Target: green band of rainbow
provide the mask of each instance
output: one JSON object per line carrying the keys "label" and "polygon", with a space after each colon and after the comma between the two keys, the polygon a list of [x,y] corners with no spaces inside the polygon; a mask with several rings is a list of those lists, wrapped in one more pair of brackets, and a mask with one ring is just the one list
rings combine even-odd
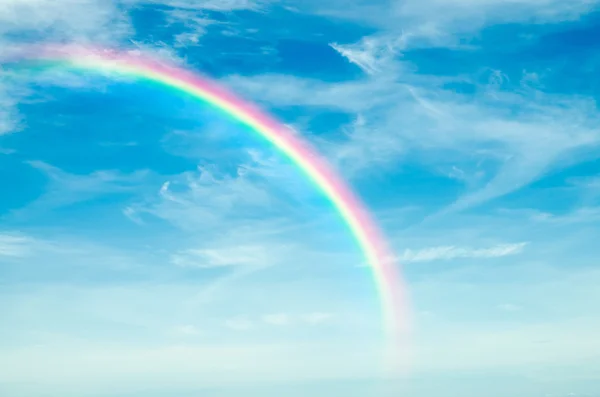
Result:
{"label": "green band of rainbow", "polygon": [[237,98],[211,81],[196,74],[171,65],[167,65],[139,56],[119,52],[62,46],[64,47],[46,47],[18,55],[20,60],[34,61],[56,65],[63,67],[101,72],[107,72],[149,80],[188,94],[205,102],[220,110],[248,127],[274,146],[297,166],[331,202],[351,232],[372,269],[382,308],[387,353],[393,352],[398,355],[399,339],[406,329],[408,319],[406,293],[398,268],[384,238],[364,207],[342,180],[330,167],[323,158],[314,151],[308,143],[252,105]]}

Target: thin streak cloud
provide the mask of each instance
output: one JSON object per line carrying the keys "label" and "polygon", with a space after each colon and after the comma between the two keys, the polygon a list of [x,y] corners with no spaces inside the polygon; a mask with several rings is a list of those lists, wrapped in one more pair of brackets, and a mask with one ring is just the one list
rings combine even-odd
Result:
{"label": "thin streak cloud", "polygon": [[450,246],[440,246],[416,250],[406,249],[399,255],[398,260],[401,263],[427,262],[441,260],[464,259],[497,258],[521,254],[528,243],[522,242],[513,244],[501,244],[487,248],[477,248]]}

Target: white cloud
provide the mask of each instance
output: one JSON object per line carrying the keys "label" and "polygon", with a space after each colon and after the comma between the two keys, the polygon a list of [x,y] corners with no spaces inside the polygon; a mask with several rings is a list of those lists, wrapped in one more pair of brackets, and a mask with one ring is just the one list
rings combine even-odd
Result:
{"label": "white cloud", "polygon": [[[253,283],[263,278],[270,268],[277,267],[285,272],[295,268],[303,268],[311,264],[318,264],[321,269],[345,267],[350,259],[343,253],[330,252],[317,250],[299,237],[304,232],[297,225],[258,223],[239,224],[236,219],[228,219],[214,229],[202,232],[194,237],[189,244],[193,246],[194,239],[202,241],[197,248],[183,249],[170,256],[171,264],[201,271],[205,269],[222,269],[218,276],[214,277],[206,287],[198,291],[189,303],[190,307],[205,306],[231,297],[233,291],[245,284],[250,275]],[[300,322],[320,321],[319,315],[315,313],[314,318],[296,316]],[[290,240],[299,242],[291,244]],[[215,238],[215,234],[222,237]],[[304,300],[304,296],[297,299]]]}
{"label": "white cloud", "polygon": [[205,0],[201,1],[185,0],[135,0],[141,3],[146,4],[162,5],[161,9],[165,16],[168,24],[177,24],[185,27],[185,30],[178,33],[173,36],[174,48],[183,48],[198,45],[210,26],[218,25],[223,26],[228,25],[229,22],[212,18],[207,15],[207,11],[230,12],[243,10],[256,11],[262,11],[269,1],[257,0]]}
{"label": "white cloud", "polygon": [[[74,372],[87,388],[92,384],[153,374],[150,385],[173,382],[206,385],[205,378],[218,385],[242,379],[270,382],[281,376],[297,379],[314,379],[326,377],[378,376],[372,363],[378,360],[379,349],[364,345],[367,339],[348,335],[347,326],[355,331],[367,326],[373,331],[375,345],[380,345],[378,314],[373,312],[373,305],[366,308],[353,296],[340,301],[336,308],[355,314],[356,323],[340,315],[341,335],[338,339],[325,332],[322,346],[307,346],[294,339],[274,358],[266,346],[254,348],[249,344],[218,345],[211,337],[223,337],[223,326],[232,330],[231,338],[270,338],[269,332],[282,334],[264,324],[263,315],[285,315],[289,323],[310,325],[306,318],[324,318],[335,311],[310,312],[306,309],[335,301],[335,284],[344,280],[327,280],[318,288],[300,288],[305,294],[286,295],[295,285],[257,284],[252,288],[256,297],[251,299],[241,291],[250,287],[231,288],[229,305],[211,304],[182,316],[181,307],[198,288],[196,281],[170,285],[117,286],[113,288],[81,288],[77,293],[68,288],[35,288],[26,294],[11,295],[9,290],[1,294],[11,300],[14,312],[7,316],[8,307],[0,305],[0,311],[7,324],[18,324],[26,318],[34,324],[50,324],[63,332],[62,339],[52,339],[26,348],[0,344],[0,378],[76,387],[72,382]],[[544,272],[519,262],[509,269],[476,268],[467,283],[463,278],[429,276],[412,284],[416,304],[434,310],[436,314],[421,323],[415,340],[416,358],[412,367],[415,373],[429,376],[475,370],[528,372],[533,366],[544,373],[562,365],[572,366],[562,377],[574,376],[582,362],[582,357],[597,367],[597,336],[594,332],[598,325],[593,306],[597,296],[598,271],[582,271],[571,263],[558,272],[549,265]],[[526,322],[512,322],[516,316],[501,315],[502,322],[488,316],[484,322],[474,308],[480,306],[485,315],[496,312],[493,308],[507,297],[539,314]],[[196,324],[202,320],[202,338],[178,338],[174,347],[172,337],[165,341],[149,338],[175,324]],[[117,339],[100,325],[108,323],[120,325]],[[94,357],[94,366],[82,366],[83,357]],[[249,314],[222,320],[232,312]],[[354,294],[357,280],[352,280],[348,285]],[[260,361],[260,368],[253,368],[258,357],[270,359]],[[320,364],[319,368],[306,368],[308,363]],[[183,344],[181,340],[195,340],[195,344]],[[133,333],[124,324],[136,326]],[[57,370],[57,356],[62,371]],[[291,333],[299,329],[284,328]],[[95,327],[86,326],[92,320]],[[68,337],[79,333],[80,338]]]}
{"label": "white cloud", "polygon": [[[58,228],[47,227],[44,232],[28,233],[9,231],[0,234],[0,263],[9,266],[9,271],[3,276],[7,286],[5,292],[9,294],[13,289],[17,290],[31,281],[43,291],[54,283],[109,283],[122,277],[139,277],[153,279],[161,271],[148,265],[158,262],[156,255],[151,255],[143,249],[136,250],[112,246],[107,243],[92,241],[74,232],[68,234]],[[0,302],[10,301],[11,297],[0,293]],[[19,311],[16,306],[8,305],[6,309]],[[23,315],[27,316],[27,309],[23,307]],[[29,294],[18,298],[28,299]],[[94,305],[93,301],[87,303]]]}
{"label": "white cloud", "polygon": [[[2,0],[0,11],[0,60],[14,51],[22,51],[25,45],[49,43],[67,43],[71,45],[90,45],[96,47],[121,47],[124,42],[133,38],[135,33],[130,14],[132,8],[142,4],[143,0],[122,0],[116,1],[94,0]],[[0,135],[19,130],[23,122],[16,108],[19,96],[15,95],[12,87],[3,87],[0,83]],[[80,85],[89,84],[88,78],[76,77],[65,71],[43,72],[34,77],[37,81],[51,82],[55,84],[70,85]],[[133,45],[147,53],[151,53],[156,58],[181,63],[182,61],[176,54],[174,50],[158,42],[147,44],[129,40],[129,46]],[[229,6],[238,9],[244,8],[242,2],[230,1],[222,2],[215,0],[206,5],[208,9],[224,9]],[[31,81],[18,81],[19,88],[26,86]],[[177,39],[181,41],[187,37],[186,41],[193,40],[193,36],[182,36]],[[188,24],[197,19],[185,18]],[[197,29],[194,35],[198,36],[201,32]],[[181,2],[191,4],[193,2]]]}
{"label": "white cloud", "polygon": [[244,0],[206,0],[202,1],[188,0],[141,0],[141,2],[152,4],[159,4],[173,8],[177,8],[187,10],[200,10],[223,11],[246,10],[257,10],[261,8],[261,4],[268,2],[266,1]]}
{"label": "white cloud", "polygon": [[[2,106],[2,109],[0,109],[0,136],[4,134],[12,133],[19,129],[19,120],[14,111],[12,111],[11,107],[6,106],[2,105],[2,101],[0,99],[0,106]],[[3,150],[8,150],[7,148]]]}
{"label": "white cloud", "polygon": [[7,34],[36,32],[39,36],[38,40],[96,43],[113,43],[131,33],[131,29],[128,14],[124,12],[117,2],[109,2],[101,0],[3,0],[0,10],[0,39]]}
{"label": "white cloud", "polygon": [[199,43],[200,39],[200,33],[196,32],[196,33],[185,32],[187,33],[182,33],[178,34],[174,37],[175,41],[175,47],[184,47],[192,45],[196,45]]}
{"label": "white cloud", "polygon": [[464,258],[495,258],[519,254],[527,244],[526,242],[511,244],[501,244],[488,248],[474,248],[450,246],[441,246],[416,250],[406,249],[399,255],[398,260],[401,263],[424,262],[438,260],[446,260]]}
{"label": "white cloud", "polygon": [[10,257],[23,260],[43,257],[47,258],[59,256],[63,256],[63,261],[67,261],[65,257],[89,254],[91,251],[98,252],[102,250],[99,245],[65,237],[59,237],[55,236],[54,238],[38,236],[12,231],[10,232],[0,233],[0,256]]}
{"label": "white cloud", "polygon": [[[319,80],[296,77],[291,75],[270,74],[247,77],[238,75],[227,76],[223,81],[236,91],[246,95],[254,100],[266,103],[270,105],[283,107],[296,105],[316,107],[346,111],[356,113],[367,110],[372,107],[389,104],[389,100],[398,96],[400,87],[396,84],[389,85],[390,81],[372,80],[362,80],[339,83],[327,83]],[[367,102],[363,101],[366,96],[371,99]]]}
{"label": "white cloud", "polygon": [[471,81],[477,89],[474,95],[468,95],[441,88],[441,83],[448,82],[453,78],[439,78],[408,73],[399,75],[392,74],[352,82],[328,83],[288,76],[274,75],[253,76],[249,78],[233,76],[226,81],[232,86],[249,96],[277,107],[296,106],[308,106],[348,112],[356,116],[355,121],[344,129],[344,138],[331,143],[316,141],[317,145],[350,176],[375,172],[373,166],[398,165],[410,162],[422,165],[436,171],[442,166],[460,168],[464,174],[462,178],[476,183],[447,210],[461,210],[507,194],[526,185],[552,169],[581,160],[581,149],[596,147],[600,142],[600,118],[592,98],[585,98],[546,94],[529,86],[510,93],[494,88],[495,80],[485,86]]}
{"label": "white cloud", "polygon": [[[500,71],[489,71],[489,82],[484,84],[464,76],[440,77],[415,73],[414,66],[402,59],[402,51],[413,45],[457,45],[461,30],[475,32],[484,24],[533,18],[537,21],[575,18],[595,5],[595,1],[564,2],[551,0],[542,0],[532,3],[525,1],[512,1],[509,8],[504,0],[485,2],[459,0],[447,2],[431,0],[400,2],[363,4],[359,2],[338,6],[306,3],[301,9],[317,9],[320,14],[330,12],[338,16],[353,12],[361,20],[382,17],[379,33],[362,39],[355,43],[337,43],[331,44],[340,54],[366,71],[368,76],[358,81],[331,83],[282,75],[230,76],[225,82],[250,97],[278,108],[304,106],[346,112],[354,116],[354,122],[342,128],[343,138],[330,143],[316,138],[316,144],[350,177],[359,176],[385,166],[397,166],[410,162],[425,166],[437,173],[445,169],[460,169],[468,189],[446,211],[459,211],[505,195],[523,187],[556,168],[580,160],[580,150],[593,148],[600,144],[600,120],[593,98],[546,94],[539,90],[539,79],[531,79],[535,74],[524,72],[521,85],[509,93],[505,90],[506,76]],[[450,81],[473,85],[476,94],[462,94],[442,86]],[[393,15],[393,26],[383,22]]]}
{"label": "white cloud", "polygon": [[391,134],[387,134],[383,131],[378,126],[368,123],[363,115],[360,113],[354,121],[343,129],[349,139],[345,142],[323,142],[321,145],[332,161],[339,164],[339,168],[343,169],[344,174],[349,177],[359,177],[369,170],[384,168],[395,162],[399,158],[409,150],[409,145],[396,135]]}
{"label": "white cloud", "polygon": [[[169,65],[177,65],[181,67],[185,67],[186,59],[178,54],[177,49],[161,41],[147,41],[130,39],[129,42],[135,48],[128,48],[127,53],[133,56],[138,56],[142,55],[146,57],[150,57],[155,61],[163,62]],[[126,78],[123,76],[117,76],[113,74],[110,76],[113,80]]]}
{"label": "white cloud", "polygon": [[23,126],[23,120],[16,109],[16,105],[23,93],[22,90],[18,90],[10,83],[9,74],[4,72],[0,66],[0,137],[5,134],[9,134],[19,131]]}
{"label": "white cloud", "polygon": [[256,268],[264,267],[271,262],[268,252],[261,246],[244,246],[232,245],[234,246],[217,249],[189,249],[178,252],[171,257],[171,261],[174,265],[186,267],[207,268],[237,266],[248,266]]}
{"label": "white cloud", "polygon": [[566,2],[559,0],[400,0],[387,0],[375,2],[352,1],[344,2],[340,0],[325,3],[314,0],[297,3],[301,10],[355,21],[379,28],[386,34],[393,35],[404,34],[409,39],[410,45],[456,45],[461,35],[473,34],[489,24],[531,21],[537,23],[573,20],[597,8],[598,0],[577,0]]}
{"label": "white cloud", "polygon": [[243,169],[239,168],[236,175],[229,175],[220,173],[214,168],[199,167],[198,172],[186,172],[175,177],[163,184],[157,197],[151,197],[145,202],[129,206],[127,210],[129,216],[139,216],[145,214],[149,214],[170,222],[183,229],[190,230],[206,230],[208,226],[214,226],[233,213],[243,218],[242,212],[248,208],[261,209],[267,209],[273,203],[273,199],[265,188],[255,182],[245,174]]}
{"label": "white cloud", "polygon": [[49,181],[46,192],[42,196],[18,210],[13,212],[12,216],[32,216],[34,213],[48,211],[93,199],[100,196],[118,193],[135,193],[140,188],[151,174],[146,170],[138,171],[129,174],[123,174],[117,171],[111,170],[96,171],[88,175],[71,174],[41,161],[30,161],[29,164],[34,168],[41,171],[48,177]]}
{"label": "white cloud", "polygon": [[28,237],[20,235],[4,234],[0,234],[0,256],[17,257],[24,257],[29,255],[35,242],[34,240]]}
{"label": "white cloud", "polygon": [[[423,1],[415,0],[400,2],[394,2],[395,6],[391,14],[395,16],[400,16],[418,18],[422,20],[432,16],[439,21],[448,23],[453,22],[457,24],[467,20],[491,23],[514,21],[526,21],[538,16],[538,21],[549,21],[576,18],[582,14],[590,11],[597,2],[593,0],[577,0],[567,3],[557,0],[490,0],[486,1],[472,0],[427,0]],[[477,28],[481,26],[477,24],[473,26],[467,26],[463,28]]]}
{"label": "white cloud", "polygon": [[381,41],[374,37],[365,37],[360,42],[353,44],[348,44],[344,45],[331,42],[330,46],[343,56],[369,74],[375,74],[382,71],[384,68],[398,65],[393,62],[393,58],[398,55],[396,52],[397,43],[393,42]]}
{"label": "white cloud", "polygon": [[592,206],[581,206],[562,214],[555,214],[534,209],[503,210],[499,213],[514,216],[523,217],[533,222],[552,225],[572,225],[589,223],[593,224],[600,220],[600,207]]}

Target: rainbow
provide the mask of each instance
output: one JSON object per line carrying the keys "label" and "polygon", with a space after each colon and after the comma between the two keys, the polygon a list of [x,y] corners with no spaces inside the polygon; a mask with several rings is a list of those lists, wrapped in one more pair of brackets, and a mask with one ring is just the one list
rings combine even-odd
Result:
{"label": "rainbow", "polygon": [[381,304],[385,336],[385,349],[388,353],[399,354],[400,340],[407,327],[408,318],[406,293],[398,267],[385,239],[363,205],[343,181],[317,152],[303,139],[252,105],[239,99],[210,80],[176,66],[131,53],[69,46],[46,47],[20,51],[17,57],[19,62],[35,62],[39,67],[54,66],[71,69],[113,73],[154,82],[199,99],[237,120],[275,147],[298,167],[328,199],[344,221],[364,255],[366,262],[371,268]]}

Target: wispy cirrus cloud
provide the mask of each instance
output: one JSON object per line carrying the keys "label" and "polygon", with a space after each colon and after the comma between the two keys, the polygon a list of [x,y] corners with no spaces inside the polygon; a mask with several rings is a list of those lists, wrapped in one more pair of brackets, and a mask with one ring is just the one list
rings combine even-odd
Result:
{"label": "wispy cirrus cloud", "polygon": [[192,10],[230,11],[239,10],[255,10],[260,8],[264,4],[268,4],[268,1],[260,0],[210,0],[199,2],[192,0],[140,0],[140,2],[148,4],[157,4],[177,9]]}
{"label": "wispy cirrus cloud", "polygon": [[[595,7],[597,2],[580,1],[571,4],[544,0],[532,5],[526,2],[515,2],[512,11],[501,1],[479,3],[456,1],[447,4],[439,1],[390,3],[391,11],[381,15],[380,32],[349,43],[330,43],[340,54],[367,73],[362,79],[332,83],[280,74],[266,74],[250,77],[230,76],[226,80],[231,86],[258,100],[278,109],[303,105],[321,111],[344,112],[352,115],[353,121],[341,127],[335,140],[317,139],[317,145],[351,177],[389,167],[415,162],[436,174],[444,169],[461,169],[462,181],[469,181],[462,195],[444,211],[460,211],[506,195],[525,186],[561,166],[583,160],[577,158],[584,149],[588,153],[600,144],[599,119],[592,97],[545,93],[539,76],[532,70],[510,78],[500,70],[492,70],[482,61],[476,76],[458,73],[437,75],[420,72],[409,51],[416,46],[455,46],[455,51],[475,54],[479,45],[459,44],[460,39],[483,26],[501,21],[519,21],[529,18],[553,22],[573,19]],[[351,9],[364,22],[364,12],[382,9],[377,5],[370,6],[359,2],[339,9],[308,3],[302,8],[346,18]],[[382,22],[391,15],[404,23],[395,22],[393,26]],[[458,84],[467,87],[467,93],[455,89]]]}
{"label": "wispy cirrus cloud", "polygon": [[240,213],[243,208],[268,208],[273,201],[273,197],[269,193],[260,183],[255,183],[244,174],[243,168],[238,168],[237,173],[233,175],[220,172],[216,167],[201,167],[196,171],[191,171],[178,175],[163,183],[157,197],[149,196],[147,200],[127,207],[126,212],[128,216],[138,218],[143,215],[148,214],[163,219],[179,227],[189,230],[205,229],[210,224],[215,224],[233,212]]}
{"label": "wispy cirrus cloud", "polygon": [[171,256],[171,263],[177,266],[201,268],[208,268],[238,266],[242,266],[256,268],[266,267],[273,259],[269,256],[273,252],[268,252],[264,247],[258,246],[240,246],[236,244],[230,247],[221,249],[210,248],[202,249],[188,249],[179,252]]}
{"label": "wispy cirrus cloud", "polygon": [[383,36],[393,37],[402,34],[409,38],[411,45],[457,45],[461,36],[474,34],[486,26],[501,23],[537,21],[535,23],[567,21],[574,20],[598,7],[598,0],[577,0],[567,3],[557,0],[516,0],[510,2],[510,6],[503,0],[478,1],[474,0],[410,0],[406,1],[388,0],[381,2],[366,2],[358,0],[350,3],[338,1],[323,3],[313,0],[300,3],[291,1],[304,11],[362,23],[378,28]]}
{"label": "wispy cirrus cloud", "polygon": [[68,238],[59,237],[55,238],[39,236],[18,231],[7,231],[0,234],[0,256],[11,258],[24,262],[31,259],[33,262],[42,257],[60,257],[65,258],[71,256],[85,255],[86,250],[93,251],[101,251],[100,247],[96,245]]}
{"label": "wispy cirrus cloud", "polygon": [[127,175],[115,170],[96,171],[88,175],[81,175],[69,173],[42,161],[28,161],[29,165],[43,173],[48,179],[48,186],[46,191],[43,195],[24,207],[12,212],[11,217],[29,217],[36,213],[50,211],[93,199],[102,196],[121,193],[134,193],[151,175],[149,171],[141,170]]}
{"label": "wispy cirrus cloud", "polygon": [[526,208],[510,210],[506,209],[499,211],[500,214],[515,217],[521,217],[535,224],[541,224],[561,226],[561,225],[565,226],[569,225],[574,226],[584,224],[592,224],[596,222],[600,219],[600,207],[594,206],[580,205],[566,212],[556,213],[530,208]]}
{"label": "wispy cirrus cloud", "polygon": [[[19,99],[24,95],[23,90],[20,90],[13,86],[9,74],[3,71],[2,67],[0,67],[0,138],[4,135],[20,131],[23,127],[24,122],[16,107],[19,102]],[[2,56],[0,52],[0,60]],[[2,150],[1,145],[0,150]]]}
{"label": "wispy cirrus cloud", "polygon": [[[374,37],[364,37],[360,42],[349,44],[343,44],[331,43],[330,46],[344,57],[350,62],[355,64],[368,74],[373,75],[386,71],[386,67],[396,67],[399,65],[395,62],[395,58],[400,54],[397,51],[398,44],[395,42],[386,42]],[[397,40],[402,42],[402,36]]]}
{"label": "wispy cirrus cloud", "polygon": [[128,13],[124,13],[120,2],[107,2],[99,0],[66,0],[62,1],[40,0],[5,0],[0,11],[0,41],[6,34],[11,34],[13,38],[24,33],[35,34],[34,39],[41,41],[57,41],[99,43],[114,43],[132,32]]}
{"label": "wispy cirrus cloud", "polygon": [[34,240],[26,236],[19,235],[13,234],[0,234],[0,256],[15,257],[23,257],[28,255],[31,251]]}
{"label": "wispy cirrus cloud", "polygon": [[475,206],[517,190],[562,165],[583,160],[580,153],[585,149],[593,157],[591,149],[600,145],[600,118],[595,108],[593,98],[545,93],[524,83],[520,90],[510,91],[499,89],[494,73],[486,83],[460,78],[456,79],[474,88],[476,92],[467,94],[443,87],[455,78],[417,75],[409,72],[397,75],[395,71],[379,77],[339,83],[329,83],[283,75],[263,75],[250,78],[231,76],[227,80],[230,85],[256,99],[280,108],[302,105],[332,111],[346,112],[355,116],[353,122],[342,127],[342,138],[328,141],[322,137],[315,143],[350,176],[360,176],[382,167],[399,166],[409,162],[416,163],[437,173],[440,167],[461,169],[465,177],[475,183],[446,210],[455,211]]}
{"label": "wispy cirrus cloud", "polygon": [[[0,98],[0,105],[4,107],[0,112],[0,136],[6,134],[14,132],[19,129],[20,121],[18,117],[15,113],[9,106],[12,106],[9,104],[5,106]],[[3,150],[8,150],[7,148]]]}
{"label": "wispy cirrus cloud", "polygon": [[450,246],[441,246],[421,249],[417,250],[405,249],[397,258],[400,263],[405,263],[424,262],[440,260],[465,259],[490,258],[496,258],[520,254],[528,243],[522,242],[513,244],[501,244],[487,248],[477,248]]}
{"label": "wispy cirrus cloud", "polygon": [[173,36],[173,46],[178,49],[187,49],[200,44],[203,37],[207,34],[207,30],[211,27],[228,25],[230,23],[220,18],[215,18],[209,13],[223,13],[241,11],[262,11],[270,1],[256,0],[212,0],[199,2],[188,0],[139,0],[141,4],[150,5],[160,5],[166,18],[166,23],[170,25],[179,25],[185,27]]}

